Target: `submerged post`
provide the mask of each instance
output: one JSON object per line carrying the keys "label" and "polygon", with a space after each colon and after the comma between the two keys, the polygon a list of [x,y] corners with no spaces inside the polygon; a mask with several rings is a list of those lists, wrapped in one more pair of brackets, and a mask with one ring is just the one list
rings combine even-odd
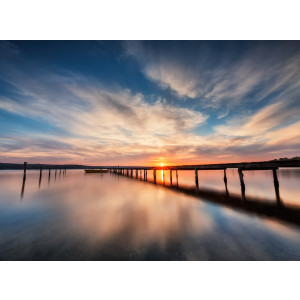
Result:
{"label": "submerged post", "polygon": [[48,185],[50,183],[51,169],[49,167],[48,180]]}
{"label": "submerged post", "polygon": [[224,172],[224,180],[226,193],[227,195],[228,193],[227,180],[226,169],[225,167]]}
{"label": "submerged post", "polygon": [[176,184],[178,188],[178,170],[176,168]]}
{"label": "submerged post", "polygon": [[27,162],[24,162],[24,172],[23,176],[26,176],[27,164]]}
{"label": "submerged post", "polygon": [[40,188],[42,176],[42,166],[40,166],[40,170],[39,183],[39,188]]}
{"label": "submerged post", "polygon": [[155,185],[156,183],[156,169],[153,169],[153,178]]}
{"label": "submerged post", "polygon": [[21,193],[20,199],[22,200],[22,199],[24,195],[25,186],[26,178],[26,171],[23,176],[23,180],[22,184]]}
{"label": "submerged post", "polygon": [[238,172],[240,180],[241,188],[242,195],[242,199],[245,200],[245,187],[244,178],[243,178],[244,176],[241,168],[238,168]]}
{"label": "submerged post", "polygon": [[163,185],[165,185],[165,170],[163,170]]}
{"label": "submerged post", "polygon": [[195,179],[196,191],[197,193],[199,189],[198,174],[198,169],[195,169]]}
{"label": "submerged post", "polygon": [[172,187],[172,169],[170,169],[170,184]]}
{"label": "submerged post", "polygon": [[277,204],[280,206],[284,206],[283,205],[280,198],[279,189],[279,183],[277,175],[277,168],[274,168],[272,169],[273,173],[273,179],[275,191]]}

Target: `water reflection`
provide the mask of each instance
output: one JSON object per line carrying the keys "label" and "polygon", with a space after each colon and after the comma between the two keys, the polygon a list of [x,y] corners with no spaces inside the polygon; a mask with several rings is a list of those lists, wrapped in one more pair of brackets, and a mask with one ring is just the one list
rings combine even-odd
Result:
{"label": "water reflection", "polygon": [[[202,172],[199,178],[201,183],[196,196],[194,177],[196,172],[191,172],[191,184],[185,182],[184,174],[179,172],[179,185],[171,183],[171,176],[165,176],[165,187],[163,180],[164,174],[158,172],[157,186],[153,185],[153,171],[147,173],[147,182],[113,174],[85,174],[81,171],[70,171],[68,177],[63,180],[51,181],[51,185],[42,184],[40,190],[37,186],[40,176],[38,171],[29,171],[22,186],[23,194],[26,186],[26,201],[22,202],[15,201],[19,196],[14,193],[16,184],[20,185],[20,172],[12,171],[0,174],[0,259],[35,259],[92,260],[96,259],[125,260],[169,260],[186,259],[193,260],[214,259],[229,260],[268,259],[300,259],[300,227],[293,227],[277,221],[284,221],[292,215],[289,206],[279,210],[275,201],[257,201],[255,195],[248,195],[245,204],[241,200],[241,195],[229,193],[224,179],[226,175],[230,189],[233,189],[231,172],[214,172],[211,178],[220,180],[220,191],[206,188],[203,182],[209,178]],[[296,219],[300,220],[299,215],[294,214],[296,224]],[[247,173],[245,179],[252,178]],[[239,182],[237,177],[237,186],[239,191]]]}
{"label": "water reflection", "polygon": [[39,180],[39,189],[41,185],[42,175],[42,167],[40,167],[40,171]]}
{"label": "water reflection", "polygon": [[24,196],[25,187],[26,179],[26,175],[24,172],[22,185],[20,199],[22,200]]}

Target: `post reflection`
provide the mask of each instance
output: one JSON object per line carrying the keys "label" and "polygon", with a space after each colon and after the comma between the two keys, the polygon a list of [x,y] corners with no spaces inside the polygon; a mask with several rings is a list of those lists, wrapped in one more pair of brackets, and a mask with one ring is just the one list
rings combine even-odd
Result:
{"label": "post reflection", "polygon": [[22,200],[24,196],[25,187],[26,179],[26,174],[24,174],[23,177],[22,185],[20,199]]}
{"label": "post reflection", "polygon": [[[150,183],[158,184],[167,188],[179,191],[188,194],[192,194],[198,197],[207,197],[214,202],[218,203],[253,212],[257,212],[260,214],[266,214],[270,216],[287,220],[295,223],[294,217],[299,214],[300,218],[300,210],[298,209],[289,208],[289,211],[285,210],[283,214],[280,208],[283,208],[283,204],[280,198],[279,187],[279,182],[277,177],[276,170],[273,170],[274,183],[276,198],[276,202],[268,203],[262,199],[257,199],[248,195],[246,199],[245,188],[244,175],[241,169],[238,169],[238,173],[240,181],[241,193],[239,197],[237,194],[230,194],[228,188],[228,182],[226,169],[223,170],[223,179],[225,187],[225,191],[221,192],[211,189],[199,188],[198,171],[199,170],[195,169],[195,188],[191,188],[190,186],[181,184],[179,188],[178,176],[178,172],[176,169],[176,185],[172,185],[172,180],[171,169],[170,172],[170,180],[169,184],[166,184],[165,170],[160,170],[160,179],[157,183],[156,176],[157,170],[153,170],[153,180],[146,180]],[[276,210],[277,207],[279,211]]]}
{"label": "post reflection", "polygon": [[[293,245],[273,242],[279,240],[279,234],[287,239],[290,234],[289,228],[297,228],[300,237],[300,210],[286,206],[284,210],[279,208],[275,202],[260,202],[248,192],[247,201],[242,203],[238,178],[236,182],[238,186],[237,194],[229,193],[226,184],[230,187],[233,182],[229,171],[214,173],[214,178],[219,177],[220,191],[204,189],[207,177],[201,172],[199,190],[195,192],[194,171],[190,172],[190,185],[186,185],[184,173],[180,173],[180,188],[175,183],[175,173],[173,172],[173,185],[169,181],[169,173],[165,178],[165,186],[159,177],[156,187],[150,171],[148,181],[134,180],[124,176],[117,176],[112,173],[102,174],[84,174],[82,170],[70,171],[67,180],[56,181],[52,180],[51,188],[44,184],[45,192],[39,191],[36,184],[39,176],[38,171],[27,174],[28,178],[22,177],[21,197],[27,192],[26,201],[22,202],[22,206],[28,205],[28,209],[33,209],[31,214],[24,214],[22,226],[22,236],[18,236],[17,247],[27,246],[30,251],[25,251],[28,259],[35,259],[36,249],[32,249],[32,234],[42,240],[44,247],[40,253],[40,259],[67,259],[86,259],[91,260],[112,259],[153,259],[218,259],[255,258],[262,259],[274,251],[274,258],[278,254],[288,253],[293,249],[299,256],[300,242],[297,250]],[[251,241],[260,241],[255,251],[247,246]],[[2,251],[7,257],[14,258],[8,248],[7,252],[2,246]],[[3,185],[4,195],[8,195],[9,188],[5,191],[9,178]],[[16,173],[11,185],[18,179],[20,185],[20,173]],[[267,225],[274,230],[268,235],[265,229]],[[271,240],[265,248],[264,245],[267,234]],[[224,219],[228,225],[226,229],[226,237],[224,237]],[[22,257],[18,247],[13,254]],[[285,249],[277,249],[278,245],[285,245]],[[59,225],[60,235],[55,234]],[[7,204],[1,206],[0,200],[0,208],[4,210]],[[41,236],[41,228],[47,228]],[[224,182],[225,172],[228,182]],[[273,172],[269,172],[270,180]],[[65,256],[66,250],[67,246],[68,256]],[[272,192],[274,188],[271,180]],[[288,227],[289,223],[295,225]],[[36,222],[31,221],[36,217]],[[29,218],[27,224],[25,218]]]}
{"label": "post reflection", "polygon": [[40,167],[40,171],[39,180],[39,189],[41,185],[42,175],[42,167]]}

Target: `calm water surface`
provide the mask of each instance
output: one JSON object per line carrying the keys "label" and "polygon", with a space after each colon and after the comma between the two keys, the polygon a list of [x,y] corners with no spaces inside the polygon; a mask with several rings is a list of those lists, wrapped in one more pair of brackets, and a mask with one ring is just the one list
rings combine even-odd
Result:
{"label": "calm water surface", "polygon": [[[25,183],[23,187],[23,171],[0,171],[0,260],[7,260],[300,260],[300,228],[274,219],[238,211],[231,208],[212,203],[196,196],[190,195],[147,182],[113,174],[84,174],[83,170],[67,171],[67,175],[51,172],[50,178],[46,169],[39,184],[39,171],[28,171]],[[275,196],[272,175],[269,171],[253,171],[245,173],[246,192],[249,196],[268,201],[275,201]],[[299,205],[299,181],[300,175],[298,170],[279,170],[278,175],[280,183],[280,195],[285,205]],[[219,171],[199,171],[199,186],[220,191],[224,191],[223,173]],[[229,193],[240,193],[240,186],[236,172],[227,171]],[[194,186],[194,172],[179,172],[179,185]],[[169,173],[165,172],[165,185],[169,185]],[[163,177],[160,171],[157,180],[162,183]],[[148,172],[148,180],[152,180],[152,172]]]}

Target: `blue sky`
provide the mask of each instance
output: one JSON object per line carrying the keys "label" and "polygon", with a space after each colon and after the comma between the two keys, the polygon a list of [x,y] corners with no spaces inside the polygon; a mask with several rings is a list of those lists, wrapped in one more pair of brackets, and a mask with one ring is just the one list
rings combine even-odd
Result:
{"label": "blue sky", "polygon": [[9,162],[53,163],[116,164],[201,163],[265,160],[286,156],[299,156],[300,134],[300,43],[296,41],[1,41],[0,46],[0,162]]}

